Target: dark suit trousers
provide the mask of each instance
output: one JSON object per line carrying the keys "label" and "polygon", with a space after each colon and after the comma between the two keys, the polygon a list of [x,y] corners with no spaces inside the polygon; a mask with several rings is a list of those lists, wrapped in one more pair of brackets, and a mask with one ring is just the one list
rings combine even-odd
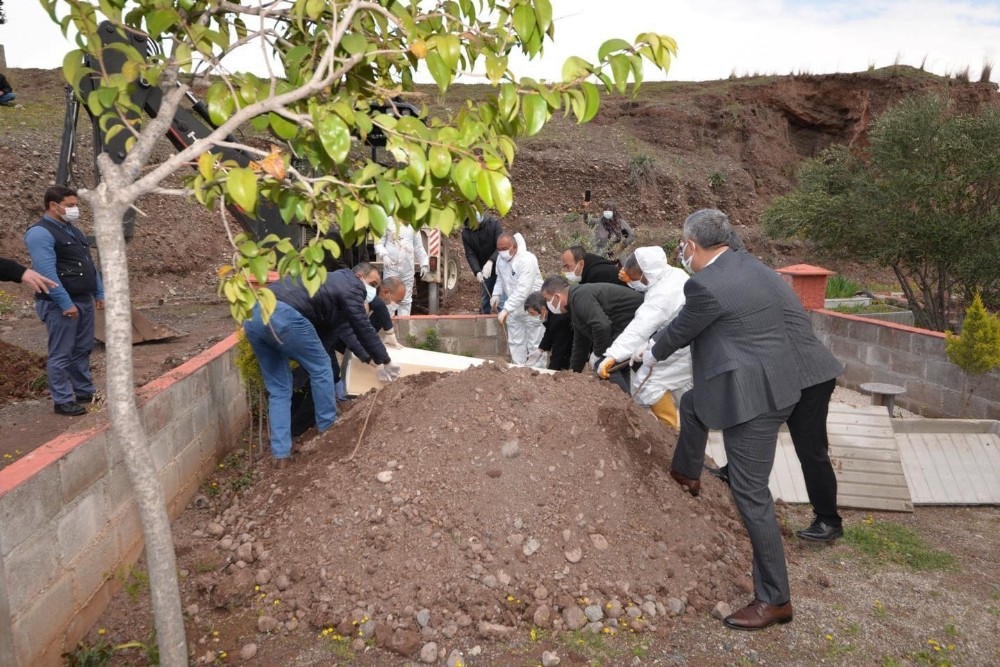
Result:
{"label": "dark suit trousers", "polygon": [[[837,511],[837,482],[828,453],[827,418],[830,398],[836,385],[835,378],[802,390],[800,399],[787,422],[796,453],[800,461],[808,496],[817,517],[829,525],[842,526],[842,520]],[[686,392],[679,407],[680,434],[672,463],[672,468],[690,479],[699,479],[702,472],[709,430],[694,414],[692,392]]]}
{"label": "dark suit trousers", "polygon": [[750,538],[753,550],[753,576],[756,600],[779,606],[791,600],[782,540],[768,483],[774,460],[778,430],[794,410],[794,405],[782,409],[760,415],[751,420],[723,430],[723,437],[729,468],[729,481],[732,494]]}
{"label": "dark suit trousers", "polygon": [[840,526],[843,522],[837,511],[837,482],[828,453],[827,419],[830,399],[837,381],[832,379],[802,390],[801,397],[787,423],[797,456],[800,461],[809,499],[817,518],[830,525]]}

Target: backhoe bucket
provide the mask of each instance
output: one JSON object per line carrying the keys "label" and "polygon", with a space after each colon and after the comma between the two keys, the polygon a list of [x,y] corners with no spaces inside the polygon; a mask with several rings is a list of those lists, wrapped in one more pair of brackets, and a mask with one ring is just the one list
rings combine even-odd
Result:
{"label": "backhoe bucket", "polygon": [[[155,323],[139,312],[136,308],[132,307],[131,312],[132,334],[132,344],[134,345],[146,342],[169,339],[184,336],[188,334],[179,332],[165,325]],[[95,339],[103,343],[105,342],[105,310],[95,310]]]}

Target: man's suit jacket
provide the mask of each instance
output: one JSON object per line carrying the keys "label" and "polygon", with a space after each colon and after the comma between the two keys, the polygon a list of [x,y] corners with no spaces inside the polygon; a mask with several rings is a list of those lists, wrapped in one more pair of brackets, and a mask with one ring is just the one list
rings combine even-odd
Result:
{"label": "man's suit jacket", "polygon": [[802,379],[798,357],[785,322],[786,303],[783,290],[790,289],[775,272],[747,253],[725,250],[714,262],[692,276],[685,284],[685,305],[673,321],[654,336],[653,355],[660,361],[687,344],[691,346],[694,385],[692,391],[695,414],[711,429],[725,429],[794,404],[799,400]]}

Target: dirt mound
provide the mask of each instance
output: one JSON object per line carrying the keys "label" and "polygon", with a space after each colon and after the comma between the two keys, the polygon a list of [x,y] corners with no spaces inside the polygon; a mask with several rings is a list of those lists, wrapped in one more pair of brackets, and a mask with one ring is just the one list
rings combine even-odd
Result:
{"label": "dirt mound", "polygon": [[0,405],[40,395],[46,389],[45,380],[45,358],[23,349],[0,340]]}
{"label": "dirt mound", "polygon": [[[709,611],[717,600],[729,600],[749,589],[749,545],[727,493],[717,492],[693,500],[664,474],[677,436],[611,386],[571,372],[549,376],[493,364],[456,374],[412,376],[360,400],[323,440],[323,446],[266,484],[259,483],[226,510],[199,526],[193,548],[209,548],[233,564],[193,578],[200,608],[224,607],[257,624],[248,634],[259,630],[324,632],[365,639],[409,656],[429,641],[446,648],[454,637],[502,638],[520,628],[580,629],[590,622],[592,630],[611,632],[654,628],[673,615]],[[353,450],[369,410],[371,414],[360,449],[351,463],[340,462]]]}

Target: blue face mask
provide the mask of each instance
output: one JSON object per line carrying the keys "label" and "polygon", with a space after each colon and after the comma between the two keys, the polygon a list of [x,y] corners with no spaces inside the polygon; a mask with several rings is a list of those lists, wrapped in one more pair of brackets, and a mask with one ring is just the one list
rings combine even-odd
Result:
{"label": "blue face mask", "polygon": [[370,285],[366,284],[365,286],[366,292],[365,303],[371,303],[375,297],[377,292],[376,288]]}

